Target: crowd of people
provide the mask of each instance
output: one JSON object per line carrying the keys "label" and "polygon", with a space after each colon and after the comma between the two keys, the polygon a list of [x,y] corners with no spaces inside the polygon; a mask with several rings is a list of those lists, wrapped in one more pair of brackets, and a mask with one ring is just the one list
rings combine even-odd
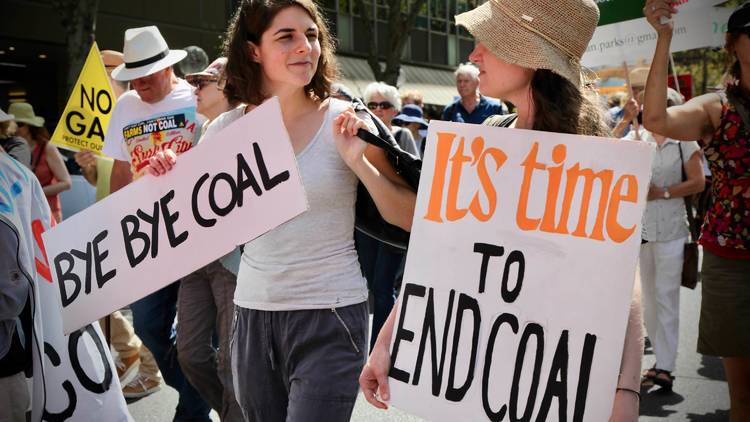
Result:
{"label": "crowd of people", "polygon": [[[166,287],[131,304],[132,324],[119,310],[100,322],[117,354],[116,367],[126,399],[142,397],[158,390],[163,382],[179,391],[175,420],[208,421],[211,408],[224,420],[349,420],[360,388],[372,406],[388,408],[389,349],[406,252],[355,230],[354,209],[358,182],[365,185],[386,221],[407,231],[412,225],[416,195],[380,151],[354,136],[360,128],[377,134],[373,119],[380,119],[400,148],[418,158],[425,154],[428,126],[421,94],[376,81],[367,86],[359,100],[338,78],[333,40],[317,5],[309,0],[243,0],[226,33],[222,55],[202,71],[178,77],[173,67],[187,56],[183,50],[171,50],[156,26],[126,29],[122,53],[108,50],[101,53],[117,101],[106,132],[103,152],[114,160],[102,159],[86,150],[66,159],[51,142],[44,121],[28,103],[14,103],[0,113],[0,148],[35,173],[57,223],[65,219],[58,195],[72,186],[65,160],[73,159],[96,192],[97,202],[147,174],[157,176],[170,172],[184,152],[200,142],[222,142],[213,135],[270,97],[277,96],[308,199],[309,211]],[[709,190],[711,202],[701,214],[700,242],[703,250],[699,353],[722,357],[730,393],[732,422],[750,420],[750,201],[750,3],[739,7],[729,18],[725,48],[730,61],[726,86],[720,91],[687,100],[666,85],[674,3],[664,0],[647,0],[643,12],[659,37],[650,68],[634,69],[629,76],[631,92],[603,103],[579,63],[597,24],[600,13],[594,0],[562,0],[553,7],[541,0],[491,0],[455,18],[477,40],[469,61],[455,70],[457,96],[442,112],[442,120],[562,133],[620,138],[653,144],[656,151],[642,227],[639,280],[633,294],[611,420],[637,421],[641,386],[657,384],[667,391],[673,389],[678,345],[680,288],[685,245],[690,239],[685,197]],[[125,127],[172,115],[187,123],[169,134],[174,142],[154,142],[155,136],[129,133]],[[22,325],[0,332],[0,351],[9,350],[0,360],[18,357],[11,347]],[[644,336],[654,348],[655,366],[641,374]],[[355,101],[361,101],[373,114],[354,111]],[[514,16],[533,16],[534,25],[525,25]],[[368,296],[373,317],[369,330]]]}

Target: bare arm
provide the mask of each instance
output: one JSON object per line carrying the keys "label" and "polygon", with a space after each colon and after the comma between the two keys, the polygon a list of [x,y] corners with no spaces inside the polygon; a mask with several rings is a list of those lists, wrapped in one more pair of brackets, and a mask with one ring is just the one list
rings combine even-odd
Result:
{"label": "bare arm", "polygon": [[664,199],[664,193],[668,190],[670,194],[670,198],[677,198],[686,196],[701,192],[705,189],[705,177],[701,160],[701,151],[696,151],[684,164],[684,168],[687,180],[678,183],[667,187],[664,187],[651,185],[649,189],[648,196],[648,201],[656,200],[660,200]]}
{"label": "bare arm", "polygon": [[643,118],[644,126],[651,131],[673,139],[685,141],[693,141],[702,138],[707,131],[713,131],[712,115],[720,111],[721,106],[720,99],[717,94],[706,94],[692,99],[683,105],[667,108],[667,86],[669,50],[672,38],[672,22],[661,24],[661,18],[671,18],[676,11],[666,0],[648,0],[644,9],[644,14],[657,33],[657,43],[650,69],[645,91]]}
{"label": "bare arm", "polygon": [[372,405],[378,408],[387,409],[387,403],[390,399],[390,392],[388,382],[388,375],[390,368],[390,342],[396,317],[397,303],[393,307],[387,319],[381,329],[373,347],[367,362],[360,375],[359,382],[366,400]]}
{"label": "bare arm", "polygon": [[57,182],[43,187],[44,194],[48,196],[52,196],[71,188],[71,179],[64,162],[62,156],[56,147],[50,143],[47,143],[45,147],[45,158],[52,173]]}
{"label": "bare arm", "polygon": [[643,350],[643,338],[641,304],[640,279],[636,278],[633,291],[621,362],[619,379],[610,421],[615,422],[627,421],[634,422],[638,421],[639,402],[640,378]]}
{"label": "bare arm", "polygon": [[119,160],[114,160],[113,166],[110,179],[110,193],[113,193],[125,186],[129,184],[132,180],[132,174],[130,168],[130,163],[125,161]]}

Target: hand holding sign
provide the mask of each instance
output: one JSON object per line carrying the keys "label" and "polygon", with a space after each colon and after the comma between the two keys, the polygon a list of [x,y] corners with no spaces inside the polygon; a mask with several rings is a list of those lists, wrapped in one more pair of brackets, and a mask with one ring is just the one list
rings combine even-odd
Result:
{"label": "hand holding sign", "polygon": [[645,203],[652,149],[648,144],[533,131],[437,122],[431,124],[400,300],[376,344],[360,379],[367,401],[385,409],[387,392],[393,405],[429,420],[564,420],[579,422],[607,420],[612,412],[640,238],[637,233]]}
{"label": "hand holding sign", "polygon": [[648,0],[644,7],[643,12],[648,21],[660,35],[671,35],[673,30],[672,15],[678,13],[678,11],[675,6],[678,2],[670,0]]}
{"label": "hand holding sign", "polygon": [[169,158],[162,156],[158,169],[167,173],[157,178],[145,176],[44,234],[44,242],[52,264],[54,283],[60,294],[65,333],[70,332],[179,279],[306,210],[307,204],[291,145],[283,125],[278,100],[273,98],[246,115],[181,156],[180,165],[167,172]]}

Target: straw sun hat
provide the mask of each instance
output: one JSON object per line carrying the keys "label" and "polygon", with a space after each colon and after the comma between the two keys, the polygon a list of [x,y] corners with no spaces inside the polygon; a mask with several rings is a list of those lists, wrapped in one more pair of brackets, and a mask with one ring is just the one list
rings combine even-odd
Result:
{"label": "straw sun hat", "polygon": [[599,10],[594,0],[490,0],[476,8],[456,16],[456,24],[464,27],[497,57],[505,62],[532,69],[548,69],[566,78],[576,86],[581,86],[582,81],[580,59],[585,51],[597,25],[599,17]]}
{"label": "straw sun hat", "polygon": [[44,126],[45,118],[35,115],[32,105],[24,102],[11,103],[8,112],[9,114],[14,116],[14,120],[18,123],[21,123],[36,127],[40,127]]}

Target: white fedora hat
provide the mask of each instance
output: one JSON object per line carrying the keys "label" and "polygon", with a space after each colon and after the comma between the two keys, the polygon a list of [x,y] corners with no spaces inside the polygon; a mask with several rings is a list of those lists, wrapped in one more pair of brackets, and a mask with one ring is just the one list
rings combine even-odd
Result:
{"label": "white fedora hat", "polygon": [[113,79],[121,81],[128,81],[147,76],[174,64],[185,58],[188,54],[183,50],[170,50],[166,42],[156,26],[139,27],[125,30],[123,54],[124,63],[114,69],[111,75]]}

